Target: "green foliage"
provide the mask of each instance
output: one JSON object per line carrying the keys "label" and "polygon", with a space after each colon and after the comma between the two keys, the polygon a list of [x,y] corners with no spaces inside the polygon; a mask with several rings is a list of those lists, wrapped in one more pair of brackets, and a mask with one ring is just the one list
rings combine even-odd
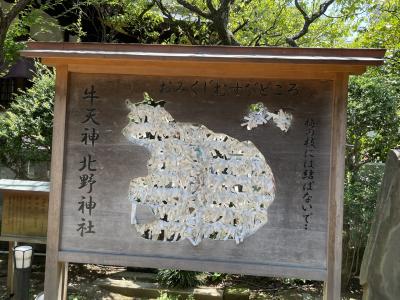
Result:
{"label": "green foliage", "polygon": [[219,284],[223,282],[227,277],[227,274],[225,273],[219,273],[215,272],[213,273],[209,273],[206,278],[206,281],[212,284]]}
{"label": "green foliage", "polygon": [[6,65],[10,65],[14,63],[19,56],[18,50],[19,51],[25,48],[25,42],[20,40],[22,39],[20,38],[28,34],[28,29],[23,22],[15,22],[10,25],[10,27],[8,31],[5,38],[3,51],[4,51],[4,57]]}
{"label": "green foliage", "polygon": [[158,282],[163,286],[170,288],[178,288],[176,287],[183,288],[194,287],[200,284],[202,282],[198,278],[198,272],[180,270],[166,269],[164,270],[159,270],[157,277]]}
{"label": "green foliage", "polygon": [[[259,0],[255,1],[237,1],[232,9],[230,29],[233,31],[242,24],[247,23],[244,27],[235,34],[236,37],[241,44],[248,46],[286,46],[286,38],[295,34],[302,28],[304,22],[301,14],[294,5],[292,0]],[[340,6],[334,6],[329,9],[329,14],[323,16],[310,26],[308,33],[298,41],[298,46],[309,47],[338,47],[346,44],[346,40],[350,35],[353,24],[335,16],[341,15]],[[313,1],[301,1],[302,5],[309,15],[317,8],[322,1],[315,0]]]}
{"label": "green foliage", "polygon": [[379,0],[369,0],[367,1],[361,1],[360,7],[362,7],[364,13],[359,15],[360,22],[360,26],[357,28],[356,33],[355,46],[395,49],[399,49],[400,43],[400,0],[387,0],[383,1]]}
{"label": "green foliage", "polygon": [[[10,23],[4,22],[5,18],[16,5],[4,1],[0,2],[0,14],[5,17],[0,19],[0,46],[1,50],[0,55],[0,76],[6,74],[8,69],[19,57],[18,51],[24,49],[27,39],[30,38],[35,40],[37,36],[30,36],[31,31],[30,29],[34,28],[37,35],[45,36],[49,32],[45,32],[50,28],[54,29],[56,28],[60,29],[60,26],[53,20],[44,17],[43,11],[63,4],[63,0],[51,0],[47,1],[40,1],[36,3],[31,2],[26,5],[20,7],[17,13],[13,15]],[[41,9],[34,9],[35,5]],[[20,3],[23,1],[15,1]]]}
{"label": "green foliage", "polygon": [[179,295],[170,294],[166,293],[161,293],[161,295],[156,299],[159,300],[182,300],[180,299],[193,300],[194,298],[193,294],[186,297],[183,297]]}
{"label": "green foliage", "polygon": [[84,296],[76,295],[68,295],[68,300],[84,300],[87,298],[82,297]]}
{"label": "green foliage", "polygon": [[53,102],[55,91],[55,75],[52,70],[38,63],[35,64],[36,69],[35,74],[32,80],[32,87],[24,91],[20,91],[11,104],[11,107],[5,112],[0,114],[0,163],[14,171],[18,179],[28,179],[27,166],[28,162],[32,163],[46,161],[50,161],[53,112]]}
{"label": "green foliage", "polygon": [[348,286],[352,277],[358,274],[370,227],[373,218],[377,196],[383,174],[383,165],[379,164],[385,161],[388,151],[393,148],[399,147],[400,119],[400,78],[397,67],[391,63],[379,69],[372,70],[363,75],[351,79],[349,87],[347,143],[346,154],[346,172],[344,210],[343,268],[343,285]]}
{"label": "green foliage", "polygon": [[[99,23],[99,32],[104,36],[99,36],[97,41],[116,42],[120,39],[143,43],[176,44],[198,44],[202,45],[221,44],[222,42],[212,21],[187,9],[176,1],[159,0],[155,1],[139,0],[134,1],[128,0],[87,0],[79,3],[77,10],[83,13],[82,18],[91,19],[91,22]],[[304,22],[302,14],[294,5],[292,0],[255,0],[251,1],[233,1],[229,6],[229,12],[228,29],[243,46],[281,46],[286,45],[286,38],[295,34],[302,29]],[[299,46],[315,46],[322,47],[343,46],[352,35],[358,19],[340,18],[344,5],[331,6],[328,14],[322,16],[310,26],[309,33],[298,41]],[[302,6],[310,16],[317,9],[323,0],[314,0],[312,1],[302,1]],[[210,12],[206,1],[198,0],[188,0],[191,4],[197,6],[204,14]],[[71,23],[70,30],[76,25],[77,32],[82,32],[82,27]],[[216,9],[220,6],[220,1],[211,1]],[[94,14],[97,19],[92,19]]]}
{"label": "green foliage", "polygon": [[400,146],[400,66],[399,39],[400,35],[399,18],[399,0],[378,1],[380,0],[354,1],[343,0],[338,2],[342,7],[342,13],[354,22],[352,47],[389,47],[384,66],[370,70],[362,76],[351,78],[349,86],[346,159],[346,172],[344,210],[343,268],[343,286],[348,287],[351,281],[359,272],[362,258],[374,213],[378,190],[382,179],[383,165],[378,164],[384,162],[389,150]]}
{"label": "green foliage", "polygon": [[67,26],[68,30],[78,35],[79,41],[87,39],[87,35],[84,31],[83,20],[96,25],[96,32],[90,32],[89,41],[106,42],[119,42],[118,37],[124,39],[130,39],[134,42],[147,43],[152,43],[159,42],[159,37],[162,32],[160,25],[163,21],[161,14],[153,9],[155,5],[153,1],[141,0],[131,1],[133,0],[123,0],[119,1],[113,0],[87,0],[83,1],[77,1],[73,9],[78,18],[76,22]]}
{"label": "green foliage", "polygon": [[[359,274],[363,255],[374,214],[378,194],[384,171],[384,164],[380,163],[364,164],[359,170],[357,174],[357,178],[347,182],[345,189],[345,199],[344,206],[345,216],[344,221],[343,252],[343,285],[348,286],[350,282],[351,278]],[[348,175],[354,175],[349,172]]]}
{"label": "green foliage", "polygon": [[249,109],[250,112],[258,112],[262,109],[264,108],[264,104],[261,102],[259,102],[255,104],[250,104]]}
{"label": "green foliage", "polygon": [[345,190],[345,209],[349,217],[345,223],[345,227],[350,230],[348,234],[350,239],[359,243],[365,243],[371,222],[373,216],[378,193],[381,181],[383,177],[384,167],[384,163],[370,163],[372,164],[367,164],[360,168],[357,180],[350,184],[347,184]]}
{"label": "green foliage", "polygon": [[159,25],[163,22],[162,16],[153,9],[154,6],[146,0],[138,0],[136,1],[126,0],[124,1],[109,1],[109,5],[119,6],[121,8],[119,13],[111,16],[108,16],[106,20],[106,24],[120,33],[127,35],[135,34],[143,38],[143,42],[150,40],[158,40],[160,33],[157,29]]}
{"label": "green foliage", "polygon": [[[396,74],[386,74],[385,69],[372,71],[362,76],[352,78],[350,82],[348,107],[347,156],[346,160],[348,171],[353,172],[352,176],[357,176],[358,169],[364,164],[370,162],[384,162],[384,161],[389,150],[399,146],[400,121],[400,77]],[[354,180],[350,176],[349,181]]]}

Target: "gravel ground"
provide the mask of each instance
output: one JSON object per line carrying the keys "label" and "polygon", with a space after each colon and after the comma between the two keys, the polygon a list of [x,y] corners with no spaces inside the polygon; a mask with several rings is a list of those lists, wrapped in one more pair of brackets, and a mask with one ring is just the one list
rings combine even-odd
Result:
{"label": "gravel ground", "polygon": [[[322,299],[321,295],[322,291],[322,284],[319,282],[296,280],[285,280],[273,278],[253,277],[247,276],[245,277],[232,275],[227,277],[217,286],[222,287],[230,286],[246,288],[251,290],[250,300],[298,300],[311,300]],[[68,293],[68,300],[127,300],[133,298],[110,292],[100,288],[93,284],[96,279],[113,277],[126,270],[126,268],[85,264],[70,264],[69,268]],[[37,294],[43,291],[44,273],[44,262],[45,258],[42,256],[35,256],[32,269],[31,282],[31,299],[34,299]],[[7,255],[0,253],[0,300],[10,300],[6,290],[7,274]],[[341,298],[346,300],[355,299],[361,299],[360,291],[356,290],[345,295]]]}

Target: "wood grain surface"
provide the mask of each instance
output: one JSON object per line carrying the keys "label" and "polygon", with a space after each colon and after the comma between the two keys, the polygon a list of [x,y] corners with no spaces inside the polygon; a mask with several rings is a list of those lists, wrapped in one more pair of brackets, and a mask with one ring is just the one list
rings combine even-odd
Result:
{"label": "wood grain surface", "polygon": [[33,192],[12,192],[4,192],[1,233],[2,236],[15,236],[46,237],[47,231],[48,200],[49,198],[48,193],[41,192],[37,193]]}
{"label": "wood grain surface", "polygon": [[[260,275],[289,276],[325,280],[327,267],[328,206],[330,181],[333,80],[285,80],[176,77],[148,77],[144,76],[71,73],[67,107],[66,140],[62,200],[60,253],[59,258],[64,261],[145,266],[164,268],[177,268]],[[142,92],[148,92],[154,99],[167,101],[165,108],[177,121],[202,124],[215,132],[224,133],[241,141],[251,140],[266,159],[274,174],[277,192],[274,201],[268,210],[268,223],[238,246],[232,241],[205,240],[195,248],[186,240],[174,243],[146,240],[139,236],[134,226],[130,224],[130,203],[128,199],[129,182],[134,178],[147,175],[146,163],[151,155],[146,149],[128,142],[121,132],[128,122],[127,116],[129,112],[125,104],[126,99],[136,102],[142,101]],[[282,109],[294,115],[292,125],[288,132],[284,133],[271,123],[249,131],[240,126],[250,104],[262,102],[272,111]],[[302,208],[303,200],[305,141],[307,137],[307,119],[315,122],[314,180],[312,194],[312,212],[306,231],[304,213]],[[80,163],[90,153],[96,160],[95,182],[91,195],[97,204],[90,217],[77,209],[83,196],[88,196],[87,191],[80,189]],[[92,85],[97,93],[92,105],[96,110],[96,119],[99,124],[94,126],[99,135],[94,147],[81,143],[82,133],[92,129],[84,120],[89,106],[88,99],[83,98]],[[83,219],[92,221],[94,233],[80,235],[78,228]]]}

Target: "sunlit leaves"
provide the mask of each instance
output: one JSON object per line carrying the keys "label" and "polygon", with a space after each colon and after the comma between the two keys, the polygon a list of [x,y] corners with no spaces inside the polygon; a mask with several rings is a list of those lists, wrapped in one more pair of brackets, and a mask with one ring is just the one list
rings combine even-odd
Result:
{"label": "sunlit leaves", "polygon": [[355,46],[368,47],[373,47],[393,49],[399,49],[400,43],[400,0],[388,0],[384,1],[376,0],[370,1],[363,5],[365,13],[359,17],[363,20],[357,32],[357,37],[355,40]]}
{"label": "sunlit leaves", "polygon": [[396,75],[384,74],[372,71],[364,76],[353,78],[350,83],[350,88],[348,108],[348,134],[347,141],[350,146],[348,153],[348,162],[352,165],[356,166],[368,162],[384,161],[389,149],[399,146],[399,129],[400,121],[398,113],[400,112],[400,77]]}
{"label": "sunlit leaves", "polygon": [[33,86],[17,95],[12,103],[10,108],[5,112],[0,114],[0,143],[1,147],[0,156],[0,162],[15,172],[20,179],[27,179],[27,170],[26,166],[28,162],[48,161],[50,157],[52,129],[54,89],[54,83],[55,75],[53,71],[36,62],[36,73],[32,80]]}

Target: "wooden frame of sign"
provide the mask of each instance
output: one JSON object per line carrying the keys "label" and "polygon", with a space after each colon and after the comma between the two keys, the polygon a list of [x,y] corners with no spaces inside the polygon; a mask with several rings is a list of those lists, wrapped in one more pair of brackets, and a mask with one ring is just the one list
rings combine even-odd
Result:
{"label": "wooden frame of sign", "polygon": [[[45,299],[66,299],[67,262],[111,264],[142,267],[169,268],[311,279],[325,281],[324,299],[340,299],[340,289],[347,82],[350,74],[363,74],[368,65],[380,65],[383,60],[384,50],[263,48],[47,43],[30,43],[22,55],[30,57],[40,57],[43,63],[56,68],[56,86],[45,286]],[[188,187],[176,184],[199,175],[201,171],[203,183],[191,195],[200,195],[207,205],[203,205],[182,196]],[[172,147],[179,153],[169,152],[159,171],[150,165],[158,160],[154,142],[165,152]],[[147,227],[150,221],[138,221],[138,209],[150,201],[153,228]],[[160,226],[183,224],[177,232],[157,231]],[[235,151],[244,155],[250,151],[254,154],[230,164]],[[188,164],[193,153],[204,159],[199,172],[198,163]],[[171,210],[169,194],[175,186],[175,208]],[[188,225],[189,219],[201,212],[205,217],[196,219],[196,226]],[[172,137],[155,133],[172,129],[179,132]],[[232,218],[223,213],[215,220],[215,211],[233,212]],[[169,170],[168,176],[151,176],[150,172],[162,172]],[[225,149],[206,154],[208,147]],[[154,126],[147,133],[140,132],[143,126]],[[177,209],[178,205],[190,205],[188,211]],[[230,166],[220,171],[216,165],[223,163]],[[143,98],[144,91],[154,99]],[[261,163],[265,171],[256,171]],[[133,104],[126,106],[127,97]],[[235,180],[244,184],[231,185]],[[214,178],[205,184],[204,178]],[[263,203],[254,208],[256,201]],[[166,178],[170,183],[160,183]],[[254,185],[249,193],[248,185]],[[131,109],[130,122],[127,117]]]}

